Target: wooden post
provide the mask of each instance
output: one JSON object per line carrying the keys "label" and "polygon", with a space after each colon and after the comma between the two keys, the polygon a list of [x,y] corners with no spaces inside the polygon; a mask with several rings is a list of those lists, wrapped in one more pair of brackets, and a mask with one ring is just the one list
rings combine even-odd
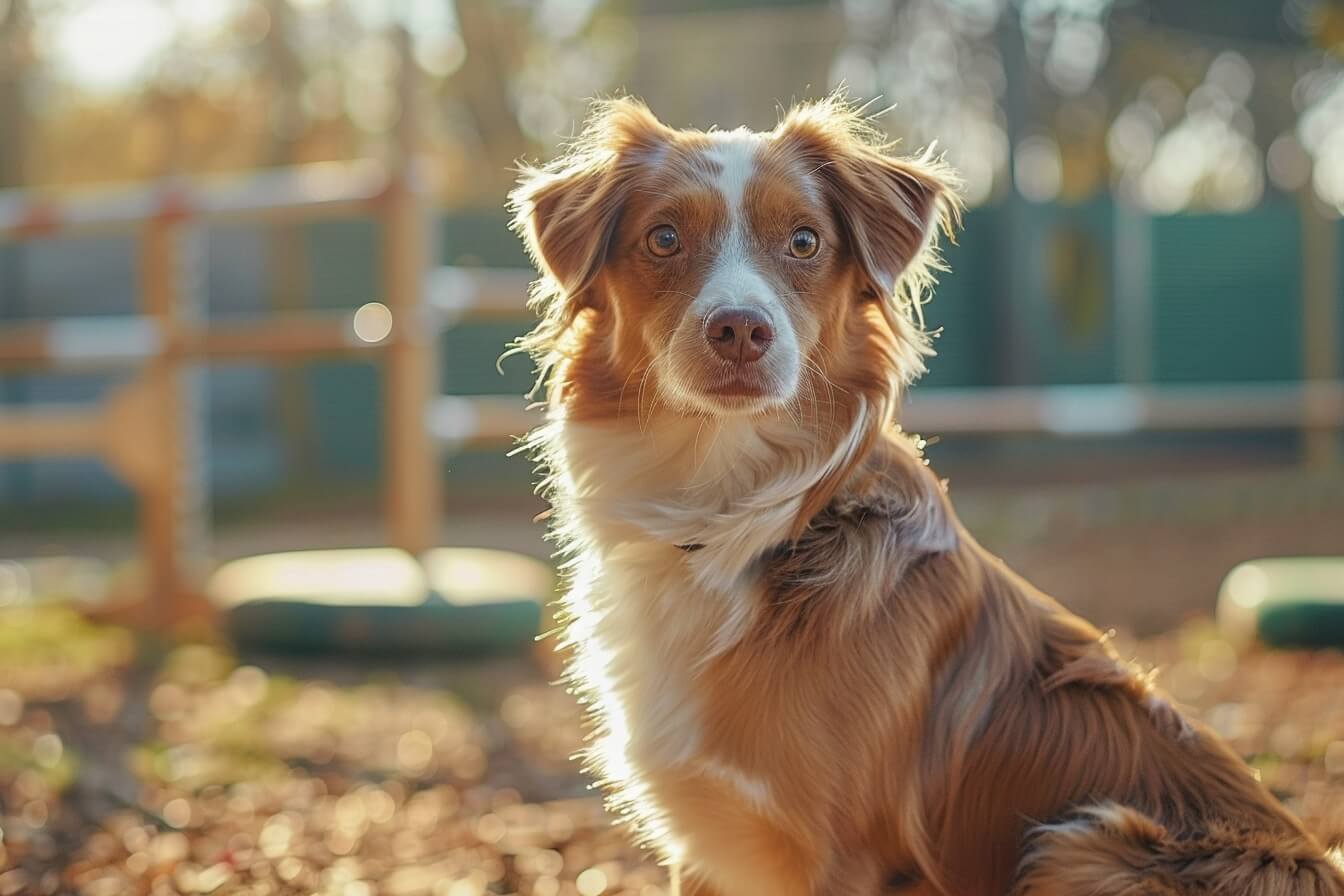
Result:
{"label": "wooden post", "polygon": [[20,186],[25,182],[29,144],[28,133],[32,115],[25,100],[24,66],[26,53],[30,51],[34,21],[27,0],[12,0],[8,3],[0,4],[0,133],[4,133],[4,139],[0,139],[0,188]]}
{"label": "wooden post", "polygon": [[382,294],[394,320],[384,367],[385,411],[384,425],[386,518],[390,543],[416,555],[436,544],[441,480],[436,449],[425,428],[430,399],[438,392],[437,332],[423,324],[422,293],[427,272],[428,215],[423,205],[414,165],[416,134],[414,125],[416,72],[407,30],[398,27],[394,35],[398,46],[400,114],[392,156],[388,189],[381,206],[381,254]]}
{"label": "wooden post", "polygon": [[121,477],[143,501],[155,486],[156,480],[161,477],[160,459],[157,455],[158,414],[154,403],[155,395],[146,373],[142,373],[111,391],[99,411],[100,429],[100,442],[97,452],[101,459]]}
{"label": "wooden post", "polygon": [[148,591],[143,607],[143,623],[152,627],[164,627],[184,615],[186,603],[194,594],[191,584],[198,569],[204,544],[204,491],[199,466],[202,441],[195,429],[196,414],[189,371],[183,369],[184,360],[175,349],[179,332],[191,323],[193,315],[189,277],[193,276],[189,226],[178,217],[162,214],[146,222],[139,246],[140,293],[143,311],[155,320],[166,350],[149,361],[144,374],[144,391],[154,411],[149,431],[141,441],[144,452],[155,454],[156,475],[142,483],[140,503],[143,563]]}
{"label": "wooden post", "polygon": [[[1318,201],[1307,186],[1300,194],[1302,273],[1303,378],[1308,382],[1332,380],[1340,375],[1340,320],[1338,315],[1339,263],[1336,223],[1318,207]],[[1302,431],[1304,463],[1311,469],[1328,469],[1338,464],[1340,459],[1339,431],[1310,425]]]}

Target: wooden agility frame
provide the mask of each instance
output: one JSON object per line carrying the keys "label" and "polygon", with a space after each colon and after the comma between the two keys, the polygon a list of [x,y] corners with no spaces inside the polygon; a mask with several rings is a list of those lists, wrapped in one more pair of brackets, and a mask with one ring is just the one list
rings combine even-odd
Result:
{"label": "wooden agility frame", "polygon": [[[0,191],[0,242],[131,231],[137,234],[138,316],[23,322],[0,329],[0,369],[134,369],[134,377],[94,408],[36,407],[5,411],[0,420],[0,457],[86,455],[100,458],[134,490],[140,511],[140,548],[147,592],[138,619],[147,626],[168,624],[197,602],[205,528],[204,480],[193,426],[200,413],[191,380],[194,365],[211,360],[251,359],[281,362],[352,354],[382,363],[384,369],[385,525],[390,544],[418,555],[436,544],[441,486],[437,454],[441,443],[456,445],[502,441],[524,432],[530,423],[521,397],[480,399],[483,413],[462,415],[452,432],[431,434],[426,427],[438,397],[438,330],[471,316],[502,317],[523,315],[529,276],[523,272],[438,270],[430,266],[431,214],[416,175],[411,66],[402,67],[403,114],[389,160],[324,163],[255,172],[245,176],[162,181],[66,197],[45,196],[23,191]],[[289,313],[243,323],[207,322],[190,252],[205,222],[307,220],[354,214],[371,216],[378,222],[381,300],[390,316],[390,329],[372,339],[357,332],[351,314]]]}
{"label": "wooden agility frame", "polygon": [[[117,318],[69,318],[7,325],[0,333],[0,370],[133,369],[136,375],[95,408],[38,407],[6,410],[0,421],[0,457],[79,455],[98,456],[134,490],[141,512],[141,551],[149,598],[143,621],[148,625],[181,616],[172,602],[196,593],[203,550],[203,477],[191,438],[197,412],[189,380],[193,366],[206,361],[255,359],[282,362],[334,356],[363,357],[384,365],[385,523],[390,544],[417,554],[435,545],[439,518],[439,444],[497,443],[524,432],[530,423],[521,397],[456,398],[437,395],[437,332],[464,319],[518,317],[525,312],[526,272],[437,268],[429,266],[430,214],[407,164],[400,172],[370,162],[276,169],[229,181],[162,183],[98,195],[51,199],[16,191],[0,193],[0,242],[129,230],[136,232],[139,314]],[[392,318],[389,333],[374,342],[361,340],[348,313],[286,313],[246,322],[210,323],[197,312],[202,302],[191,294],[189,244],[201,222],[220,220],[306,220],[362,212],[378,221],[382,300]],[[443,400],[459,409],[458,424],[447,432],[426,430]],[[479,412],[460,412],[479,403]]]}

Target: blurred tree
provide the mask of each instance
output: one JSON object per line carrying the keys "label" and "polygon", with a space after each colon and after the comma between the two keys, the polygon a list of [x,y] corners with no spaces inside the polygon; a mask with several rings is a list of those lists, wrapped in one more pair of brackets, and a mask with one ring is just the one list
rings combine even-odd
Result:
{"label": "blurred tree", "polygon": [[31,43],[32,23],[26,0],[0,0],[0,188],[24,184],[29,117],[24,96],[25,77],[31,77],[34,60]]}
{"label": "blurred tree", "polygon": [[526,63],[528,22],[518,5],[494,3],[489,0],[461,0],[456,6],[462,40],[467,49],[466,61],[445,86],[450,95],[457,95],[475,133],[479,167],[473,167],[483,178],[489,190],[497,190],[504,175],[500,161],[520,159],[530,147],[519,120],[513,89],[519,71]]}
{"label": "blurred tree", "polygon": [[[589,96],[627,89],[648,94],[676,123],[761,119],[746,112],[845,83],[855,96],[894,105],[880,122],[916,146],[937,138],[965,177],[971,205],[1017,197],[1027,202],[1078,201],[1108,189],[1151,210],[1246,208],[1271,186],[1292,191],[1305,182],[1327,203],[1344,209],[1344,92],[1344,0],[907,0],[831,3],[820,0],[697,0],[672,6],[641,0],[409,0],[395,4],[358,0],[0,0],[5,67],[0,73],[0,175],[16,181],[14,157],[29,157],[28,180],[73,182],[145,176],[174,168],[199,171],[377,154],[399,115],[415,114],[440,196],[453,203],[496,203],[510,181],[513,160],[543,153],[574,130]],[[398,22],[411,29],[422,85],[412,109],[401,109],[390,82],[396,64],[385,33]],[[41,120],[19,120],[40,94]]]}
{"label": "blurred tree", "polygon": [[[269,26],[261,45],[264,57],[263,72],[268,108],[266,166],[284,166],[297,162],[297,150],[306,127],[306,115],[301,102],[305,78],[304,64],[296,48],[297,34],[295,8],[289,0],[265,0]],[[307,273],[309,268],[303,225],[284,220],[268,224],[265,245],[267,282],[270,301],[278,309],[289,311],[300,309],[306,302],[308,291]],[[284,365],[273,374],[278,378],[277,408],[287,460],[286,469],[299,478],[313,470],[309,459],[318,456],[314,438],[306,370],[294,365]]]}

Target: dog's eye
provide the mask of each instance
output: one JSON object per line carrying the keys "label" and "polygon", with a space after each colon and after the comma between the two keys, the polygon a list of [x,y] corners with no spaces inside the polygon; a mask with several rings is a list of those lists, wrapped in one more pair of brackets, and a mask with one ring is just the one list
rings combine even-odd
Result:
{"label": "dog's eye", "polygon": [[803,227],[795,230],[791,236],[789,244],[789,250],[791,255],[796,258],[805,259],[813,257],[818,252],[820,245],[820,239],[816,232],[809,228]]}
{"label": "dog's eye", "polygon": [[669,225],[661,225],[650,231],[647,237],[646,242],[649,251],[656,256],[667,257],[676,254],[680,248],[679,237],[675,228]]}

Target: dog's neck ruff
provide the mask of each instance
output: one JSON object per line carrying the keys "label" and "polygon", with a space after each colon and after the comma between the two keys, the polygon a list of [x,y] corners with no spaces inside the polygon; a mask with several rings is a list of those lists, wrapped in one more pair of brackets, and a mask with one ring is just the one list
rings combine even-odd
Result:
{"label": "dog's neck ruff", "polygon": [[861,451],[874,409],[861,400],[849,427],[834,444],[821,445],[815,433],[799,428],[792,419],[750,418],[709,421],[668,416],[639,426],[632,420],[577,422],[558,416],[532,435],[531,444],[550,473],[544,487],[556,510],[556,537],[564,554],[606,554],[620,545],[648,543],[672,546],[680,550],[699,585],[719,592],[737,588],[759,559],[790,539],[810,490]]}

